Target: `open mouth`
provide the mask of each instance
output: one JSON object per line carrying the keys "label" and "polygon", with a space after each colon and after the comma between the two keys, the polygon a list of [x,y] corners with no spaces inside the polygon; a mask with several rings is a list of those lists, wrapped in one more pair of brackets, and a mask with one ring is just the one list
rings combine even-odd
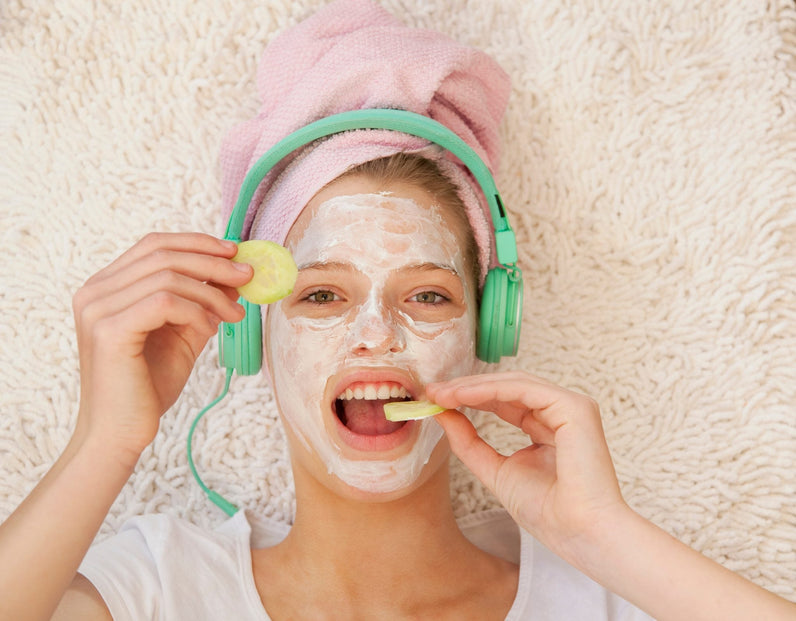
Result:
{"label": "open mouth", "polygon": [[349,386],[336,398],[334,406],[336,414],[341,423],[350,431],[355,434],[371,436],[391,434],[403,427],[407,423],[389,421],[385,418],[383,405],[390,402],[411,400],[411,396],[405,387],[396,382],[355,382]]}

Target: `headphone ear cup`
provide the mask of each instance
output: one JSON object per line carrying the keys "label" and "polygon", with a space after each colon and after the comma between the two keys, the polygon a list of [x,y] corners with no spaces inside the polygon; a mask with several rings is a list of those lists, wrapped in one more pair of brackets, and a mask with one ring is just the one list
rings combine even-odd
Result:
{"label": "headphone ear cup", "polygon": [[500,361],[501,356],[515,356],[518,350],[523,298],[523,285],[521,275],[518,269],[510,270],[500,267],[489,270],[483,289],[479,318],[479,333],[476,353],[479,359],[491,363]]}
{"label": "headphone ear cup", "polygon": [[251,303],[241,297],[238,301],[245,307],[246,313],[243,319],[236,323],[221,323],[219,330],[219,361],[221,366],[233,370],[239,375],[254,375],[260,371],[262,364],[262,329],[261,314],[259,305]]}
{"label": "headphone ear cup", "polygon": [[479,317],[479,330],[476,353],[479,359],[490,363],[499,361],[501,356],[501,349],[500,344],[503,339],[503,333],[507,287],[507,275],[505,270],[501,268],[492,268],[487,274],[482,294]]}

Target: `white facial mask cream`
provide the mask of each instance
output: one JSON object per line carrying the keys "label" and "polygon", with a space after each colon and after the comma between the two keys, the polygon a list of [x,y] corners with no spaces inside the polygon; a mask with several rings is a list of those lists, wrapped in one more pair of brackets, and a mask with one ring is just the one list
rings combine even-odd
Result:
{"label": "white facial mask cream", "polygon": [[[443,434],[441,428],[431,420],[416,422],[421,427],[414,443],[401,453],[386,459],[377,454],[359,454],[346,446],[338,446],[324,423],[324,411],[328,420],[330,378],[345,377],[350,370],[391,373],[414,378],[421,388],[426,384],[467,374],[475,368],[474,344],[475,336],[474,291],[469,290],[465,261],[456,236],[442,218],[438,207],[423,207],[411,199],[379,194],[334,197],[319,205],[304,231],[288,245],[299,267],[333,264],[350,270],[352,282],[364,283],[362,298],[339,313],[320,317],[294,312],[285,314],[282,301],[270,306],[268,334],[274,390],[282,414],[296,437],[322,460],[328,471],[350,486],[371,493],[388,493],[407,487],[417,479]],[[394,275],[421,265],[441,266],[460,276],[467,304],[467,311],[440,321],[417,321],[394,300]]]}

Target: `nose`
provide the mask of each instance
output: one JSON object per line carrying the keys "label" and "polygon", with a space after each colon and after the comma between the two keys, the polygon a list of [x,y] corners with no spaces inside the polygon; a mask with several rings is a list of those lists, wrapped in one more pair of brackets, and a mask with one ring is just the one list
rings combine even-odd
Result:
{"label": "nose", "polygon": [[389,311],[377,300],[371,298],[360,307],[350,327],[348,337],[349,351],[358,356],[376,355],[390,353],[398,353],[405,350],[406,344],[403,328],[397,323]]}

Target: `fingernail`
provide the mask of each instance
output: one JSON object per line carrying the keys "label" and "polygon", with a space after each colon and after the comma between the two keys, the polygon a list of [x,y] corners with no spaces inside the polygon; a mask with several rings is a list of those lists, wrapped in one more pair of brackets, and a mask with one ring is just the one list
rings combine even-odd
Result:
{"label": "fingernail", "polygon": [[238,262],[233,262],[234,267],[238,270],[245,273],[249,273],[252,268],[251,267],[248,263]]}

